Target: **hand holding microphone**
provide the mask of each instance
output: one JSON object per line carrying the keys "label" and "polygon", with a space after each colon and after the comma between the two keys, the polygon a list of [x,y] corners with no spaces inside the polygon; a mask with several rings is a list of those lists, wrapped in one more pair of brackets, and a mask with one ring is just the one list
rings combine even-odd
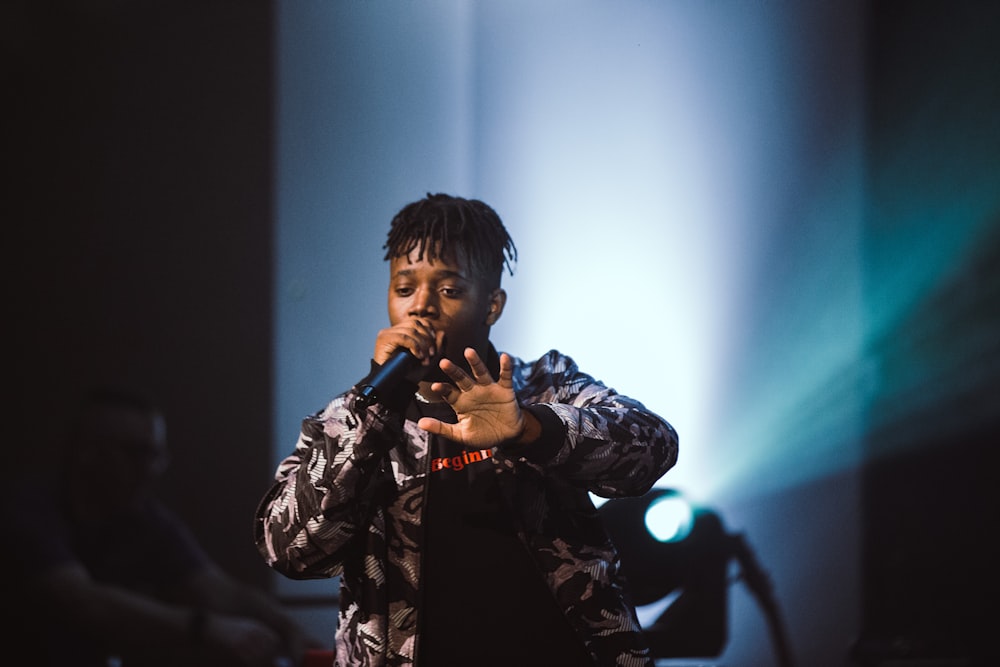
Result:
{"label": "hand holding microphone", "polygon": [[356,385],[357,393],[354,402],[355,410],[362,410],[374,403],[380,402],[394,391],[405,381],[418,382],[429,368],[443,341],[443,333],[438,333],[430,323],[422,319],[412,319],[380,331],[376,341],[374,362],[381,365]]}

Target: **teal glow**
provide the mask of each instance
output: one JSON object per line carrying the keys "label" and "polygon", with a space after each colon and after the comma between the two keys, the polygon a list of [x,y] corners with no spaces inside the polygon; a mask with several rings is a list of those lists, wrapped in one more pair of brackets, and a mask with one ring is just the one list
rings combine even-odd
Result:
{"label": "teal glow", "polygon": [[661,497],[653,501],[645,512],[645,525],[650,534],[660,542],[679,542],[686,538],[690,533],[693,523],[693,511],[689,503],[679,494],[670,494]]}

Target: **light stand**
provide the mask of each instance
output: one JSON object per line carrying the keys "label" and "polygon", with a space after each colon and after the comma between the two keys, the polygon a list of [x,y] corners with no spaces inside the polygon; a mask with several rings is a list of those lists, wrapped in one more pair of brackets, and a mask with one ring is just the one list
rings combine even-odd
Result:
{"label": "light stand", "polygon": [[687,530],[665,540],[654,537],[647,525],[648,511],[662,500],[680,498],[680,493],[670,489],[655,489],[641,497],[608,500],[599,510],[621,554],[621,564],[635,604],[642,607],[672,595],[677,596],[663,613],[644,629],[653,656],[659,658],[713,657],[721,654],[728,639],[727,606],[730,562],[735,561],[740,569],[738,579],[745,581],[766,617],[779,666],[792,667],[792,658],[771,583],[742,535],[726,533],[719,515],[709,509],[694,510]]}

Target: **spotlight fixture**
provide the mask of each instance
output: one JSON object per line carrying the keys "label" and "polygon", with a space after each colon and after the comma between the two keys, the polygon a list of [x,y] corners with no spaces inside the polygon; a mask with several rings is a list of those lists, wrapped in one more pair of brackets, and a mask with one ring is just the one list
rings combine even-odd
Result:
{"label": "spotlight fixture", "polygon": [[770,582],[741,534],[728,534],[719,515],[710,509],[692,507],[678,490],[658,488],[638,498],[611,499],[600,506],[599,510],[621,555],[621,566],[635,605],[641,607],[666,600],[670,604],[652,623],[644,624],[644,631],[653,656],[659,658],[702,658],[720,656],[728,640],[727,606],[730,562],[735,561],[740,569],[740,578],[747,584],[767,618],[780,667],[792,667],[791,657]]}

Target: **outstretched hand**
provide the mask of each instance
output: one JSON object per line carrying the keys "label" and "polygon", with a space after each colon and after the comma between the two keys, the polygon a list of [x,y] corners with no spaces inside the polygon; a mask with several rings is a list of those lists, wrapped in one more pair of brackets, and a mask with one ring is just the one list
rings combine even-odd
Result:
{"label": "outstretched hand", "polygon": [[513,366],[512,359],[505,353],[501,354],[499,379],[494,381],[485,363],[473,348],[466,348],[463,355],[470,365],[471,375],[448,359],[441,359],[440,367],[453,381],[455,385],[439,382],[431,384],[431,390],[443,397],[452,408],[457,417],[457,423],[451,424],[429,417],[423,417],[417,422],[420,429],[439,435],[472,448],[492,447],[502,442],[519,438],[525,433],[526,423],[525,416],[517,402],[512,384]]}

